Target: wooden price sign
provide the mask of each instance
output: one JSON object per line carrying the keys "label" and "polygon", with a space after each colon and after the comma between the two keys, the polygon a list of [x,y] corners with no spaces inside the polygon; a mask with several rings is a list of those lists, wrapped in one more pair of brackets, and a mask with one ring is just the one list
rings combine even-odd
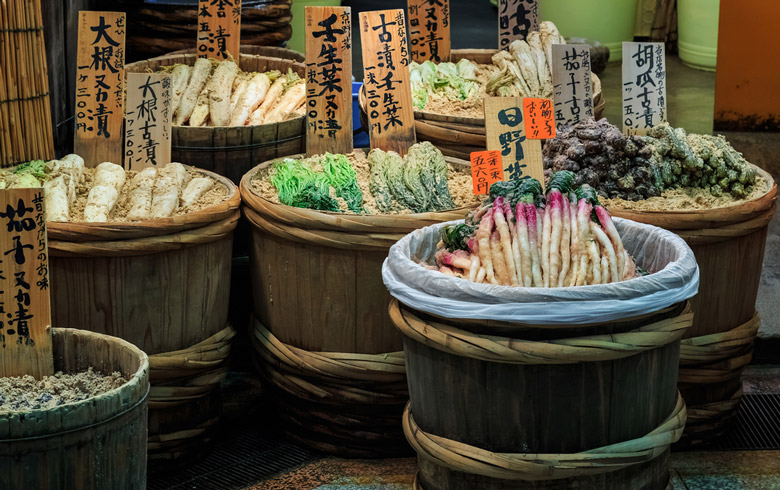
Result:
{"label": "wooden price sign", "polygon": [[623,54],[622,69],[623,91],[623,133],[643,135],[651,128],[666,121],[666,72],[664,43],[623,42]]}
{"label": "wooden price sign", "polygon": [[19,376],[28,374],[37,378],[53,374],[48,257],[46,224],[43,191],[40,187],[20,189],[8,189],[0,191],[0,246],[3,254],[0,258],[0,377]]}
{"label": "wooden price sign", "polygon": [[472,175],[473,191],[475,195],[487,195],[491,185],[496,182],[503,180],[503,170],[501,152],[496,150],[491,151],[470,152],[470,159]]}
{"label": "wooden price sign", "polygon": [[553,44],[552,49],[552,77],[554,89],[555,114],[556,124],[563,124],[572,125],[584,120],[593,117],[593,106],[590,55],[590,47],[585,44]]}
{"label": "wooden price sign", "polygon": [[351,76],[352,72],[351,55],[351,7],[310,7],[305,8],[307,117],[307,134],[306,143],[308,156],[327,152],[347,154],[353,151]]}
{"label": "wooden price sign", "polygon": [[234,59],[238,64],[239,60],[239,53],[241,22],[241,0],[198,0],[198,9],[197,55],[201,58],[212,58],[220,60]]}
{"label": "wooden price sign", "polygon": [[498,0],[499,45],[499,49],[507,49],[512,42],[516,40],[524,40],[529,32],[539,30],[538,11],[538,5],[536,0]]}
{"label": "wooden price sign", "polygon": [[76,127],[74,139],[74,152],[83,158],[86,166],[93,167],[104,161],[122,162],[123,83],[124,79],[125,21],[125,13],[111,12],[81,11],[79,17],[76,86]]}
{"label": "wooden price sign", "polygon": [[125,126],[125,149],[124,168],[136,171],[150,166],[165,165],[171,161],[171,124],[172,118],[170,84],[170,76],[166,74],[136,73],[127,73],[127,104]]}
{"label": "wooden price sign", "polygon": [[364,86],[366,90],[371,148],[380,148],[387,151],[393,150],[404,156],[415,141],[414,119],[408,66],[409,62],[409,50],[407,44],[406,25],[403,10],[360,12],[360,26],[364,72]]}
{"label": "wooden price sign", "polygon": [[502,157],[503,175],[503,181],[517,180],[531,177],[539,180],[544,186],[544,173],[540,140],[527,138],[524,121],[522,97],[485,97],[484,102],[484,108],[486,129],[487,149],[500,151]]}
{"label": "wooden price sign", "polygon": [[411,56],[413,61],[420,63],[430,60],[436,62],[449,61],[451,48],[450,25],[450,9],[449,0],[408,0],[407,4],[409,16],[409,36],[411,47]]}
{"label": "wooden price sign", "polygon": [[555,138],[556,134],[555,118],[553,113],[554,109],[553,103],[551,99],[539,98],[523,98],[523,108],[524,128],[528,139],[548,139]]}

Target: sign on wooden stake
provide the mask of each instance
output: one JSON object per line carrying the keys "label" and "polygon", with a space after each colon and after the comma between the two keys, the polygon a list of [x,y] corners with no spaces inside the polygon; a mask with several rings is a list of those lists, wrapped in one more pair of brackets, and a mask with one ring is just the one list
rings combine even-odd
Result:
{"label": "sign on wooden stake", "polygon": [[523,113],[523,99],[519,97],[485,97],[484,105],[487,145],[487,150],[497,150],[501,152],[503,169],[503,181],[517,180],[531,177],[539,180],[544,186],[544,174],[540,140],[527,138],[525,128]]}
{"label": "sign on wooden stake", "polygon": [[352,72],[351,55],[351,7],[305,7],[306,49],[307,135],[306,142],[308,155],[322,154],[326,152],[347,154],[353,151],[351,76]]}
{"label": "sign on wooden stake", "polygon": [[125,154],[124,165],[127,170],[137,171],[147,167],[168,164],[171,158],[171,122],[172,118],[170,86],[170,76],[166,74],[138,73],[127,73],[127,104],[125,126]]}
{"label": "sign on wooden stake", "polygon": [[590,47],[585,44],[552,44],[552,76],[554,89],[555,117],[557,125],[563,124],[572,125],[593,116],[593,106],[590,55]]}
{"label": "sign on wooden stake", "polygon": [[451,45],[450,30],[450,9],[449,0],[408,0],[409,26],[409,36],[411,47],[411,56],[413,61],[420,63],[429,60],[435,62],[449,61]]}
{"label": "sign on wooden stake", "polygon": [[48,257],[46,224],[43,191],[40,187],[0,190],[0,248],[2,252],[0,259],[0,377],[31,375],[37,378],[53,374]]}
{"label": "sign on wooden stake", "polygon": [[116,12],[80,11],[79,17],[76,83],[76,127],[74,139],[74,152],[83,158],[86,166],[93,167],[104,161],[121,162],[123,149],[122,143],[123,97],[125,34],[125,14]]}
{"label": "sign on wooden stake", "polygon": [[539,30],[538,13],[538,5],[536,0],[498,0],[499,49],[508,49],[509,45],[515,40],[524,40],[531,31]]}
{"label": "sign on wooden stake", "polygon": [[414,119],[408,66],[409,62],[409,49],[407,44],[406,25],[403,10],[360,12],[360,26],[364,71],[364,85],[367,97],[367,107],[371,148],[380,148],[387,151],[392,150],[404,155],[415,142]]}
{"label": "sign on wooden stake", "polygon": [[199,0],[198,9],[197,55],[202,58],[212,58],[220,60],[234,59],[237,64],[239,60],[240,32],[241,28],[241,0]]}
{"label": "sign on wooden stake", "polygon": [[623,82],[623,133],[643,135],[651,128],[666,121],[666,79],[665,50],[664,43],[623,42],[622,76]]}

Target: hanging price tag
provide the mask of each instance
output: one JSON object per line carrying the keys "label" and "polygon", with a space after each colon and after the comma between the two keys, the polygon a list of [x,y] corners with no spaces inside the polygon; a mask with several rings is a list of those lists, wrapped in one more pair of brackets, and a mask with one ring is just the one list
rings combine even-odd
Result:
{"label": "hanging price tag", "polygon": [[628,134],[645,135],[649,129],[666,121],[666,72],[664,43],[646,43],[624,42],[623,47],[622,75],[623,83],[623,133]]}
{"label": "hanging price tag", "polygon": [[412,60],[419,63],[429,60],[435,62],[449,61],[451,45],[450,30],[450,9],[449,0],[408,0],[409,26],[409,37],[411,45],[411,52]]}
{"label": "hanging price tag", "polygon": [[239,60],[239,54],[241,23],[241,0],[198,0],[198,9],[197,55],[202,58],[212,58],[220,60],[234,59],[237,64]]}
{"label": "hanging price tag", "polygon": [[590,55],[590,47],[585,44],[567,44],[557,45],[553,44],[552,49],[552,75],[554,90],[555,114],[556,124],[563,124],[572,125],[594,116],[593,107]]}
{"label": "hanging price tag", "polygon": [[171,161],[171,124],[172,118],[170,84],[170,76],[165,74],[137,73],[127,73],[127,109],[125,121],[125,152],[124,165],[125,169],[137,171],[150,166],[165,165]]}
{"label": "hanging price tag", "polygon": [[548,139],[555,138],[556,134],[556,129],[553,111],[554,107],[551,99],[537,98],[523,98],[523,111],[525,130],[528,139]]}
{"label": "hanging price tag", "polygon": [[472,175],[473,191],[475,195],[487,195],[491,185],[496,182],[503,180],[503,173],[501,151],[494,150],[488,151],[470,152],[470,158]]}
{"label": "hanging price tag", "polygon": [[484,106],[486,128],[487,150],[499,150],[502,156],[503,176],[503,181],[517,180],[531,177],[539,180],[544,186],[544,174],[540,140],[527,138],[524,121],[522,98],[518,97],[485,97]]}
{"label": "hanging price tag", "polygon": [[524,40],[530,32],[539,30],[538,13],[538,5],[536,0],[498,0],[499,45],[499,49],[508,49],[510,44],[516,40]]}

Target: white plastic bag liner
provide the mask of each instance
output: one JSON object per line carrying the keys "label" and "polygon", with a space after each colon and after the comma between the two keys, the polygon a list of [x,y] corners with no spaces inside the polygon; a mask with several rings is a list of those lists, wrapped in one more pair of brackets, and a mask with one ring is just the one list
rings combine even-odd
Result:
{"label": "white plastic bag liner", "polygon": [[557,288],[535,288],[500,286],[472,282],[466,279],[455,278],[421,266],[420,261],[435,265],[434,255],[444,226],[463,222],[455,221],[429,226],[410,233],[392,246],[382,268],[383,280],[391,295],[409,307],[445,318],[477,319],[550,325],[606,322],[653,312],[670,306],[694,296],[698,292],[699,272],[693,252],[683,239],[668,231],[654,226],[613,217],[627,251],[634,257],[636,263],[652,273],[646,276],[610,284]]}

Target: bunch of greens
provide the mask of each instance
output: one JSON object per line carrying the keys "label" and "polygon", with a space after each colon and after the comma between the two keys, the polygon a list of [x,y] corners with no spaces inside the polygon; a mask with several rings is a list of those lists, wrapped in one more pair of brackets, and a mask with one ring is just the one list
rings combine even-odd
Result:
{"label": "bunch of greens", "polygon": [[309,160],[300,160],[287,158],[276,164],[270,179],[277,191],[280,202],[286,205],[297,207],[336,212],[340,211],[338,201],[330,195],[330,184],[324,174],[314,171]]}
{"label": "bunch of greens", "polygon": [[356,172],[345,155],[341,154],[333,155],[335,154],[326,153],[321,161],[325,177],[329,185],[335,190],[336,196],[345,200],[350,211],[357,213],[363,213],[363,195],[357,183]]}
{"label": "bunch of greens", "polygon": [[431,61],[427,61],[421,64],[414,62],[410,63],[410,82],[412,91],[413,105],[418,110],[423,110],[430,94],[438,94],[452,100],[463,100],[477,95],[479,91],[479,84],[476,78],[477,65],[466,59],[462,59],[457,63],[445,62],[436,64]]}

